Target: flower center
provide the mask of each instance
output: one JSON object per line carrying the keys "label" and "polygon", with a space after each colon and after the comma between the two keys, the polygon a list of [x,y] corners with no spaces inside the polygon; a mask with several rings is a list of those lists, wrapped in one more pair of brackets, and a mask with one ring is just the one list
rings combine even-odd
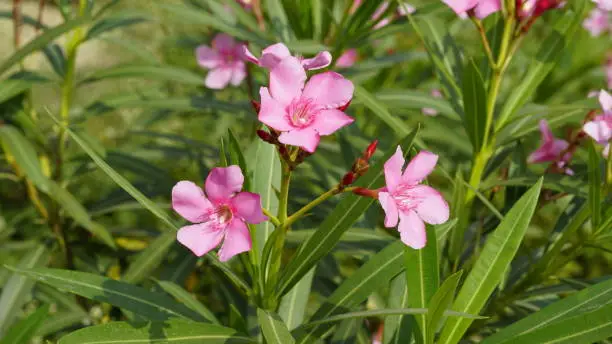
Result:
{"label": "flower center", "polygon": [[399,210],[403,211],[407,211],[412,210],[417,207],[419,203],[421,203],[422,199],[419,195],[413,192],[414,185],[400,184],[393,193],[392,196],[395,201],[397,206]]}
{"label": "flower center", "polygon": [[306,127],[313,121],[316,116],[318,112],[314,103],[311,99],[303,99],[301,98],[296,101],[294,101],[289,105],[288,114],[291,122],[293,126],[300,128]]}
{"label": "flower center", "polygon": [[217,207],[216,207],[210,217],[210,221],[213,221],[220,225],[225,225],[229,223],[232,219],[233,217],[233,213],[231,208],[227,205],[221,205]]}

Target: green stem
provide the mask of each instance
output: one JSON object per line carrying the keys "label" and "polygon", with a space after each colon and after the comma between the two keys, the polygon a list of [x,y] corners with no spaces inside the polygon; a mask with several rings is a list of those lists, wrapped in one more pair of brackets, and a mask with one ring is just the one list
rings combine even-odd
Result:
{"label": "green stem", "polygon": [[279,205],[277,217],[280,224],[284,224],[285,220],[287,219],[288,207],[289,190],[291,178],[291,171],[289,166],[287,163],[283,163],[282,170],[281,181],[281,185],[279,199]]}
{"label": "green stem", "polygon": [[311,210],[323,202],[336,195],[343,192],[352,192],[357,187],[351,187],[340,190],[338,187],[334,187],[321,195],[291,215],[283,224],[283,226],[288,227],[296,221],[305,215]]}
{"label": "green stem", "polygon": [[494,70],[497,69],[497,65],[494,59],[494,56],[488,40],[486,34],[484,27],[481,20],[475,17],[471,16],[470,17],[472,21],[475,25],[476,26],[480,36],[488,59],[491,66]]}
{"label": "green stem", "polygon": [[281,224],[278,218],[275,216],[268,210],[264,208],[262,208],[262,212],[268,217],[270,222],[275,226],[277,227]]}

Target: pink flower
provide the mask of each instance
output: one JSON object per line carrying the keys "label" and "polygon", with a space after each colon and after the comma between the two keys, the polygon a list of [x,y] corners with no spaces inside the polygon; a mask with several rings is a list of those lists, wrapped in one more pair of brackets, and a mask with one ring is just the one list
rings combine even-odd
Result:
{"label": "pink flower", "polygon": [[244,79],[246,75],[246,67],[242,57],[242,50],[243,44],[236,42],[231,36],[221,33],[216,35],[212,42],[212,48],[205,45],[200,45],[196,50],[196,55],[199,66],[210,70],[205,80],[206,87],[213,89],[223,89],[230,83],[235,86],[239,85]]}
{"label": "pink flower", "polygon": [[[277,43],[262,50],[262,55],[258,60],[248,49],[245,45],[243,49],[243,54],[247,60],[267,69],[272,69],[285,58],[291,56],[289,49],[282,43]],[[327,67],[332,62],[332,57],[330,53],[326,51],[320,51],[314,58],[306,59],[301,57],[297,57],[305,70],[314,70]]]}
{"label": "pink flower", "polygon": [[596,3],[599,9],[607,11],[612,11],[612,0],[591,0]]}
{"label": "pink flower", "polygon": [[348,49],[338,58],[336,62],[336,66],[340,68],[347,68],[353,66],[356,61],[358,56],[357,51],[356,49]]}
{"label": "pink flower", "polygon": [[236,2],[237,2],[246,9],[250,9],[252,6],[252,0],[236,0]]}
{"label": "pink flower", "polygon": [[583,27],[591,33],[591,35],[595,37],[600,35],[606,31],[610,28],[609,20],[609,16],[607,12],[597,8],[596,8],[591,11],[589,16],[585,19],[583,23]]}
{"label": "pink flower", "polygon": [[558,0],[516,0],[517,15],[519,19],[523,19],[529,17],[538,17],[542,15],[546,11],[564,6],[565,2]]}
{"label": "pink flower", "polygon": [[198,256],[204,255],[223,242],[219,251],[219,260],[226,261],[240,253],[251,250],[251,240],[249,230],[246,223],[256,224],[268,220],[263,214],[259,195],[248,192],[241,192],[244,180],[244,176],[238,166],[230,166],[226,168],[213,168],[207,178],[205,184],[206,196],[200,187],[190,181],[179,181],[172,190],[172,206],[174,210],[187,220],[195,224],[182,227],[178,232],[177,237],[178,241]]}
{"label": "pink flower", "polygon": [[595,140],[598,144],[606,144],[612,137],[612,96],[602,89],[599,95],[599,100],[604,112],[602,115],[596,116],[594,120],[586,123],[583,128],[584,132]]}
{"label": "pink flower", "polygon": [[[422,111],[424,115],[431,116],[435,116],[438,114],[437,110],[436,110],[432,108],[423,108]],[[442,93],[438,89],[434,89],[431,91],[431,95],[436,98],[440,98],[442,97]]]}
{"label": "pink flower", "polygon": [[556,161],[559,157],[562,151],[566,149],[569,144],[564,140],[560,139],[556,139],[553,134],[546,121],[547,120],[541,120],[539,124],[542,140],[540,147],[529,156],[528,161],[530,163],[539,163]]}
{"label": "pink flower", "polygon": [[475,14],[478,18],[482,19],[495,12],[499,11],[501,8],[501,0],[441,0],[445,3],[457,14],[462,17],[466,16],[468,11],[473,10]]}
{"label": "pink flower", "polygon": [[437,162],[438,156],[428,151],[421,151],[410,161],[402,174],[402,168],[405,163],[401,147],[398,147],[395,154],[384,164],[384,171],[386,186],[379,192],[378,199],[386,215],[385,222],[385,227],[389,228],[398,226],[402,242],[415,249],[424,248],[426,241],[425,222],[432,224],[441,224],[447,221],[449,217],[449,206],[438,191],[426,185],[420,184],[433,170]]}
{"label": "pink flower", "polygon": [[314,75],[305,85],[306,73],[300,62],[297,58],[290,56],[284,59],[273,68],[270,73],[270,84],[269,89],[265,87],[260,88],[261,106],[259,114],[259,120],[268,126],[283,133],[279,136],[280,143],[301,147],[311,153],[315,151],[321,135],[330,135],[339,129],[353,122],[353,119],[337,108],[345,106],[352,98],[354,87],[351,82],[335,72],[326,72]]}

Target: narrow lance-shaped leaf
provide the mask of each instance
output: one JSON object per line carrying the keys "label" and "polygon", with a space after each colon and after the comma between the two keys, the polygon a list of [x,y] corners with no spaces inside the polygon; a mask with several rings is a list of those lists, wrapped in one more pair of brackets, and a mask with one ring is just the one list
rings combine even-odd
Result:
{"label": "narrow lance-shaped leaf", "polygon": [[44,305],[36,310],[34,313],[28,316],[10,328],[0,341],[0,344],[9,344],[28,343],[43,322],[49,315],[49,305]]}
{"label": "narrow lance-shaped leaf", "polygon": [[150,243],[148,247],[138,254],[137,258],[130,264],[122,279],[127,282],[134,284],[139,283],[150,276],[153,271],[158,268],[165,258],[168,251],[176,241],[176,233],[172,231],[169,231],[162,234]]}
{"label": "narrow lance-shaped leaf", "polygon": [[220,323],[212,312],[205,306],[201,303],[193,296],[188,292],[180,286],[175,283],[168,281],[156,281],[161,288],[165,291],[174,297],[179,301],[200,314],[212,323],[220,325]]}
{"label": "narrow lance-shaped leaf", "polygon": [[295,339],[292,336],[287,327],[282,320],[277,314],[267,311],[258,308],[257,313],[258,319],[264,336],[268,344],[291,344],[295,343]]}
{"label": "narrow lance-shaped leaf", "polygon": [[469,60],[464,72],[462,88],[464,112],[464,127],[473,146],[474,152],[479,152],[484,144],[485,131],[487,127],[487,107],[486,100],[487,98],[483,79],[478,68],[475,64],[473,60]]}
{"label": "narrow lance-shaped leaf", "polygon": [[601,179],[600,156],[595,147],[595,143],[591,141],[588,145],[588,169],[589,191],[589,196],[588,200],[592,218],[591,219],[593,227],[597,228],[601,222],[601,194],[602,190]]}
{"label": "narrow lance-shaped leaf", "polygon": [[450,276],[445,280],[437,291],[432,297],[428,306],[428,312],[426,316],[427,331],[426,332],[426,344],[433,344],[436,332],[439,324],[443,317],[445,310],[450,307],[454,299],[455,292],[460,280],[463,271],[460,271]]}
{"label": "narrow lance-shaped leaf", "polygon": [[278,312],[280,316],[287,325],[290,331],[294,329],[303,322],[308,301],[311,289],[313,279],[315,272],[315,268],[313,268],[286,294],[282,297]]}
{"label": "narrow lance-shaped leaf", "polygon": [[[383,330],[383,344],[396,344],[409,343],[413,334],[413,330],[416,324],[413,316],[407,315],[399,315],[395,316],[390,316],[385,319]],[[390,286],[389,299],[387,303],[387,307],[394,308],[409,308],[407,281],[405,272],[395,277],[391,282]]]}
{"label": "narrow lance-shaped leaf", "polygon": [[[467,277],[453,305],[453,310],[473,314],[478,314],[502,279],[516,253],[525,234],[536,207],[542,185],[542,178],[520,198],[506,215],[503,220],[491,235],[487,239],[486,243],[480,255],[473,268]],[[453,318],[448,320],[438,342],[447,344],[459,342],[473,320]]]}

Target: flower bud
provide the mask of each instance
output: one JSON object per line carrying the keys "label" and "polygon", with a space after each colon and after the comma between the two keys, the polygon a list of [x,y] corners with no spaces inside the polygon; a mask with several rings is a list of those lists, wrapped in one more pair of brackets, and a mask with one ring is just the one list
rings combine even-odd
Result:
{"label": "flower bud", "polygon": [[378,140],[374,140],[367,148],[363,155],[366,160],[367,160],[371,159],[377,148]]}
{"label": "flower bud", "polygon": [[353,192],[354,194],[366,197],[368,197],[376,199],[378,198],[378,191],[376,190],[372,190],[365,188],[360,187],[353,190]]}
{"label": "flower bud", "polygon": [[257,132],[256,132],[260,139],[261,139],[265,142],[272,144],[276,144],[277,142],[277,141],[271,134],[264,130],[257,130]]}
{"label": "flower bud", "polygon": [[251,104],[253,107],[256,113],[259,113],[261,107],[260,103],[253,100],[251,100]]}
{"label": "flower bud", "polygon": [[341,184],[342,187],[350,185],[355,181],[357,176],[351,171],[347,173],[346,173],[342,179]]}

